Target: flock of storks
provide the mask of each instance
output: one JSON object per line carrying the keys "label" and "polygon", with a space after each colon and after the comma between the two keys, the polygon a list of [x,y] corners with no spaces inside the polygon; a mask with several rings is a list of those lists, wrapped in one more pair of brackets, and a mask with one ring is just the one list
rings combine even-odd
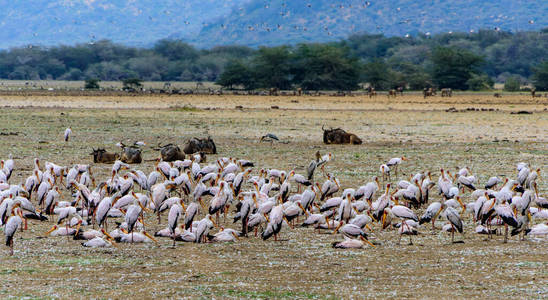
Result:
{"label": "flock of storks", "polygon": [[[436,183],[430,173],[418,173],[391,185],[387,182],[406,158],[394,158],[379,167],[382,182],[376,177],[370,182],[356,188],[342,188],[340,181],[327,170],[334,157],[329,153],[323,156],[318,152],[307,168],[306,175],[274,169],[261,169],[253,175],[254,164],[247,160],[223,157],[207,164],[200,155],[193,155],[188,159],[170,162],[157,160],[154,170],[148,174],[118,160],[111,167],[111,176],[96,183],[90,164],[77,164],[70,167],[47,162],[43,169],[38,158],[34,159],[34,169],[22,184],[13,184],[12,174],[16,168],[13,159],[2,160],[0,167],[0,222],[11,254],[13,255],[14,237],[18,229],[27,230],[27,220],[53,223],[46,236],[72,236],[74,240],[85,240],[82,245],[88,247],[111,247],[121,243],[158,242],[158,237],[187,242],[236,242],[243,237],[260,235],[263,240],[272,238],[277,241],[284,225],[292,228],[296,225],[341,234],[345,239],[332,245],[337,248],[359,248],[381,244],[378,240],[370,239],[370,232],[393,229],[399,236],[408,235],[411,243],[422,224],[431,223],[433,233],[436,229],[435,222],[441,218],[447,220],[441,230],[450,232],[453,243],[455,231],[464,235],[464,222],[474,222],[476,233],[492,236],[504,233],[504,243],[508,240],[509,233],[524,239],[526,235],[548,236],[548,223],[533,224],[532,219],[548,219],[548,200],[539,195],[537,181],[540,177],[540,169],[532,168],[525,163],[517,164],[517,177],[503,179],[492,176],[480,190],[476,178],[468,168],[457,169],[455,176],[448,170],[441,170]],[[145,229],[155,218],[144,218],[148,215],[156,215],[158,224],[166,224],[165,228],[150,235]],[[235,229],[222,228],[220,218],[227,224],[227,214],[232,214]],[[467,196],[472,202],[463,203],[464,193],[468,190],[472,192]],[[66,129],[65,142],[69,139],[71,129]],[[417,215],[419,209],[424,213]]]}

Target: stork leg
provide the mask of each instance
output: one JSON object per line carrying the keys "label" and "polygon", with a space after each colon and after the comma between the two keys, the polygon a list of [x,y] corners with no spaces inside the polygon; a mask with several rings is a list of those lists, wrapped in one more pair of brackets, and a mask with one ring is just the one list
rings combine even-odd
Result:
{"label": "stork leg", "polygon": [[158,220],[158,224],[161,224],[160,212],[158,210],[157,216]]}
{"label": "stork leg", "polygon": [[508,241],[508,224],[504,223],[505,228],[504,243],[507,243]]}
{"label": "stork leg", "polygon": [[226,219],[227,213],[229,209],[230,206],[228,205],[229,204],[225,205],[223,212],[224,210],[224,223],[226,223]]}
{"label": "stork leg", "polygon": [[9,244],[10,250],[10,256],[13,256],[14,252],[13,245],[13,238],[10,242],[10,246]]}
{"label": "stork leg", "polygon": [[174,231],[172,235],[173,241],[173,247],[175,247],[176,243],[176,235]]}
{"label": "stork leg", "polygon": [[451,235],[452,241],[451,239],[452,243],[454,243],[454,238],[455,226],[454,228],[453,224],[451,224],[452,228]]}
{"label": "stork leg", "polygon": [[488,231],[489,235],[488,235],[490,239],[492,239],[491,226],[491,218],[489,217],[487,221],[488,223],[487,222]]}

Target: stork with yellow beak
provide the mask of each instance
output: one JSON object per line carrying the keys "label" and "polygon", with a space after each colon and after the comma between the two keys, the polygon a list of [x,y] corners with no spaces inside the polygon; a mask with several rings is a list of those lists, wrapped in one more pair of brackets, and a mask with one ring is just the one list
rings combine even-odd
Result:
{"label": "stork with yellow beak", "polygon": [[11,214],[6,223],[4,228],[4,232],[6,244],[10,249],[10,256],[13,256],[14,252],[14,236],[18,228],[21,227],[23,217],[21,209],[19,208],[19,204],[15,204],[12,209]]}

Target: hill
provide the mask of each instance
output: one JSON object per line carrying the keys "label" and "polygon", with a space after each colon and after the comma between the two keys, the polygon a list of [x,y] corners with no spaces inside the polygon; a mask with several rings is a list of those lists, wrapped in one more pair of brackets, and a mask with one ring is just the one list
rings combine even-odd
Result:
{"label": "hill", "polygon": [[31,1],[0,1],[0,49],[26,45],[49,45],[88,43],[103,39],[108,39],[121,44],[136,46],[149,46],[158,40],[167,37],[181,39],[201,47],[238,44],[249,46],[291,44],[303,42],[317,42],[336,41],[358,32],[381,33],[387,36],[404,36],[418,33],[461,32],[476,31],[480,28],[499,29],[506,31],[532,31],[547,27],[548,21],[544,16],[548,11],[548,1],[518,0],[481,1],[475,0],[373,0],[369,1],[357,0],[334,1],[326,0],[176,0],[35,0]]}
{"label": "hill", "polygon": [[184,39],[193,38],[198,34],[205,23],[222,15],[228,14],[231,8],[246,0],[187,0],[183,1],[173,0],[156,1],[152,0],[34,0],[32,1],[0,1],[0,49],[32,44],[49,45],[84,43],[92,42],[103,39],[108,39],[122,44],[138,46],[147,46],[162,38],[175,34]]}
{"label": "hill", "polygon": [[322,42],[339,40],[357,32],[381,33],[387,36],[401,36],[423,33],[437,33],[455,31],[476,31],[480,28],[509,31],[536,30],[548,26],[548,19],[543,17],[548,11],[548,1],[511,0],[489,1],[465,0],[456,1],[450,0],[426,0],[352,1],[306,0],[287,1],[283,0],[254,0],[237,9],[233,9],[230,14],[204,27],[194,42],[201,46],[210,46],[214,40],[216,44],[244,44],[249,46],[291,44],[302,42]]}

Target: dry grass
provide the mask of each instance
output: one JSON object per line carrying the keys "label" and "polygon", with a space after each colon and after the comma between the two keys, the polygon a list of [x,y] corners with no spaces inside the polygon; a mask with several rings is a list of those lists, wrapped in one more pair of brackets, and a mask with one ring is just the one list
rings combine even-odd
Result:
{"label": "dry grass", "polygon": [[[380,163],[391,157],[405,155],[411,159],[402,167],[406,175],[420,171],[469,166],[483,183],[491,174],[515,176],[514,165],[521,160],[547,170],[548,113],[544,112],[547,103],[543,98],[536,103],[524,95],[497,99],[487,96],[468,95],[449,99],[433,98],[426,102],[417,95],[388,101],[384,96],[372,100],[363,98],[253,97],[130,97],[94,98],[2,97],[0,106],[7,106],[0,115],[0,133],[14,133],[18,135],[0,136],[0,157],[15,156],[17,169],[12,183],[18,183],[30,173],[32,158],[36,157],[66,165],[91,160],[89,153],[92,147],[103,146],[114,151],[117,141],[145,140],[149,145],[144,152],[146,160],[158,156],[150,146],[169,141],[182,144],[188,137],[210,135],[215,139],[221,156],[249,158],[257,163],[257,168],[295,169],[301,174],[316,150],[333,152],[335,159],[328,169],[341,180],[343,187],[355,187],[371,180],[377,174]],[[0,268],[0,297],[65,298],[76,296],[87,298],[122,298],[138,295],[142,297],[249,298],[431,298],[464,297],[499,298],[503,297],[542,298],[548,294],[548,250],[545,240],[511,241],[503,245],[501,236],[490,240],[474,234],[471,220],[467,215],[465,243],[451,245],[449,236],[443,233],[432,234],[426,226],[411,245],[396,245],[397,237],[394,231],[380,232],[377,225],[372,237],[381,244],[373,249],[343,251],[331,249],[331,242],[341,240],[340,235],[314,234],[311,229],[283,229],[282,236],[286,241],[277,243],[252,237],[230,244],[179,244],[173,249],[169,240],[162,240],[160,245],[123,245],[118,249],[85,250],[79,243],[62,237],[38,239],[52,224],[32,222],[27,232],[17,234],[15,257],[9,257],[2,250]],[[326,146],[321,143],[321,126],[325,125],[348,129],[364,138],[365,144],[360,146]],[[276,133],[284,143],[258,143],[258,137],[269,132]],[[499,111],[447,113],[444,108],[493,108]],[[61,138],[67,125],[73,126],[74,138],[66,147]],[[94,166],[99,177],[106,178],[109,166]],[[534,110],[533,115],[511,115],[509,111]],[[153,166],[148,162],[137,167],[148,172]],[[151,231],[162,228],[150,217]],[[546,194],[547,185],[541,181],[541,191]],[[226,222],[225,227],[239,228]],[[282,109],[269,109],[276,104]],[[244,109],[233,109],[240,104]]]}

